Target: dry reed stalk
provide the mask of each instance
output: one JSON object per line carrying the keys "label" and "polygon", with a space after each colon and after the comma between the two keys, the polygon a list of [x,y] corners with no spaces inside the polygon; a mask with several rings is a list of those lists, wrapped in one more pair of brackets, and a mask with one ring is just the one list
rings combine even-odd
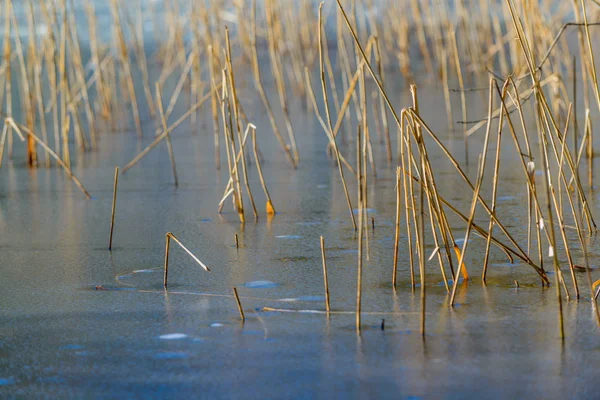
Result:
{"label": "dry reed stalk", "polygon": [[192,259],[202,267],[205,271],[210,272],[210,269],[201,261],[185,246],[170,232],[167,232],[165,236],[165,248],[164,271],[164,288],[167,289],[168,281],[168,264],[170,248],[170,241],[172,240],[176,242]]}
{"label": "dry reed stalk", "polygon": [[[353,174],[357,173],[354,168],[346,159],[342,154],[336,151],[332,140],[335,136],[331,134],[329,128],[327,124],[324,120],[319,110],[317,102],[312,85],[312,81],[309,73],[307,68],[305,68],[305,73],[306,85],[305,87],[310,106],[311,105],[318,120],[329,141],[328,150],[331,149],[336,157],[336,162],[338,162],[337,158],[339,153],[339,161]],[[340,122],[339,118],[337,122]],[[335,127],[334,132],[335,134]]]}
{"label": "dry reed stalk", "polygon": [[328,134],[331,143],[333,147],[334,153],[336,155],[338,168],[342,182],[346,199],[348,205],[352,223],[355,231],[357,230],[357,225],[356,223],[349,193],[346,183],[342,166],[340,160],[340,153],[333,133],[331,117],[329,109],[329,104],[327,86],[325,80],[325,76],[323,54],[323,50],[324,42],[323,44],[321,33],[323,29],[322,10],[323,1],[319,6],[319,23],[318,32],[320,75],[322,89],[325,108],[325,112],[327,120]]}
{"label": "dry reed stalk", "polygon": [[189,55],[187,61],[182,70],[180,77],[176,86],[170,99],[169,104],[165,113],[165,117],[168,119],[173,111],[185,83],[189,75],[192,66],[198,55],[192,51]]}
{"label": "dry reed stalk", "polygon": [[453,122],[451,101],[450,97],[450,93],[448,83],[448,65],[446,53],[446,49],[443,49],[441,58],[442,74],[442,81],[444,94],[446,113],[447,114],[448,128],[451,131],[453,128]]}
{"label": "dry reed stalk", "polygon": [[[498,126],[496,148],[494,167],[491,211],[495,216],[499,173],[501,148],[501,143],[503,124],[503,114],[502,114],[499,121]],[[491,217],[488,227],[488,233],[484,257],[482,276],[482,281],[486,282],[486,277],[489,259],[489,255],[491,244],[491,240],[494,223],[493,219]],[[493,90],[496,83],[494,79],[491,77],[489,86],[488,121],[488,129],[491,129],[491,122],[493,107]],[[502,96],[506,95],[506,89],[502,92]],[[500,101],[505,101],[503,96]],[[528,247],[528,255],[529,253],[529,245]]]}
{"label": "dry reed stalk", "polygon": [[285,123],[289,138],[291,149],[294,159],[294,163],[297,165],[299,161],[299,156],[294,132],[289,114],[287,95],[285,85],[285,80],[281,68],[280,60],[277,55],[277,50],[275,42],[275,37],[273,16],[270,11],[270,7],[265,7],[267,25],[266,29],[267,33],[267,39],[272,70],[278,91],[280,103]]}
{"label": "dry reed stalk", "polygon": [[109,244],[109,251],[113,250],[112,249],[113,232],[116,208],[117,191],[118,183],[119,169],[118,165],[115,169],[112,204],[111,219],[110,229]]}
{"label": "dry reed stalk", "polygon": [[401,171],[401,167],[397,167],[396,172],[396,211],[395,230],[394,253],[392,284],[394,288],[396,287],[397,277],[398,251],[399,247],[400,226],[401,204],[401,190],[400,183]]}
{"label": "dry reed stalk", "polygon": [[[381,114],[381,121],[382,125],[385,144],[387,160],[391,163],[393,155],[392,156],[392,151],[390,133],[388,119],[387,109],[385,106],[385,101],[381,93],[379,96],[379,110],[378,110]],[[380,41],[376,35],[375,38],[375,61],[377,65],[379,77],[383,86],[385,84],[384,73],[384,68],[382,58],[382,54],[381,50]],[[378,122],[378,117],[374,119]],[[376,103],[373,104],[376,106]]]}
{"label": "dry reed stalk", "polygon": [[[424,217],[425,211],[424,207],[425,195],[425,191],[428,190],[428,184],[425,178],[427,174],[426,169],[426,160],[427,156],[424,145],[422,132],[419,126],[415,125],[413,131],[420,156],[420,169],[419,173],[423,178],[423,185],[420,185],[419,196],[419,216],[418,221],[414,221],[417,232],[419,260],[420,287],[421,301],[421,318],[420,331],[422,336],[425,336],[426,320],[426,290],[425,255],[425,230]],[[410,90],[413,104],[412,108],[412,112],[417,115],[419,114],[419,107],[417,89],[416,85],[410,84]]]}
{"label": "dry reed stalk", "polygon": [[[454,55],[454,60],[458,78],[459,84],[460,89],[462,114],[463,121],[467,121],[467,111],[466,98],[464,88],[463,74],[459,55],[455,32],[453,27],[450,30],[450,34]],[[469,163],[469,154],[468,137],[467,133],[466,126],[464,126],[463,133],[464,146],[465,154],[465,163],[468,167]]]}
{"label": "dry reed stalk", "polygon": [[365,227],[368,219],[368,200],[367,191],[368,187],[367,182],[368,173],[367,154],[370,140],[367,113],[367,101],[364,68],[361,67],[361,73],[359,83],[360,115],[359,126],[362,126],[363,142],[357,141],[357,155],[361,155],[363,159],[362,165],[363,169],[360,174],[360,179],[362,179],[362,201],[359,199],[364,214],[362,218],[364,224],[363,231],[365,235],[366,261],[369,261],[370,256],[369,230]]}
{"label": "dry reed stalk", "polygon": [[[76,78],[81,89],[80,93],[83,100],[85,113],[87,121],[87,127],[89,131],[91,142],[91,148],[95,148],[97,145],[97,134],[95,117],[89,99],[88,89],[85,78],[85,70],[83,65],[79,43],[79,37],[76,29],[71,29],[72,34],[68,38],[70,45],[69,53],[72,55],[73,65]],[[73,27],[77,26],[74,16],[70,13],[67,13],[71,20],[70,22]],[[76,103],[75,99],[71,97],[71,101],[73,105],[73,110],[76,110]],[[71,7],[74,7],[73,2]]]}
{"label": "dry reed stalk", "polygon": [[[238,141],[240,144],[240,148],[242,169],[243,177],[247,192],[253,211],[255,218],[255,222],[258,218],[258,214],[254,200],[249,183],[248,172],[247,174],[246,157],[246,153],[244,147],[245,141],[242,137],[240,131],[238,131]],[[253,125],[248,124],[244,134],[244,139],[248,136],[249,131]]]}
{"label": "dry reed stalk", "polygon": [[[405,216],[407,235],[407,243],[409,258],[409,266],[411,282],[411,286],[414,290],[415,285],[414,272],[413,247],[410,218],[409,204],[409,193],[408,188],[411,188],[410,196],[412,197],[412,182],[407,183],[406,177],[403,173],[403,182],[404,202]],[[411,175],[410,144],[410,135],[405,134],[405,122],[406,118],[404,118],[405,111],[403,108],[402,113],[401,125],[399,131],[400,137],[398,138],[400,147],[398,152],[400,159],[402,171],[407,171],[406,167],[408,164],[408,174]],[[405,146],[408,154],[407,157],[407,161],[405,161]]]}
{"label": "dry reed stalk", "polygon": [[[439,214],[437,209],[434,208],[435,204],[435,198],[432,193],[434,190],[430,187],[428,182],[425,193],[427,197],[428,207],[431,225],[432,233],[434,240],[435,249],[431,256],[429,257],[428,261],[430,261],[433,257],[437,255],[439,265],[442,276],[447,293],[451,293],[450,292],[446,275],[444,268],[442,256],[440,253],[440,248],[437,231],[435,224],[436,220],[438,222],[440,229],[443,229],[442,220]],[[429,171],[427,171],[427,180],[429,181]],[[444,239],[445,244],[447,239]]]}
{"label": "dry reed stalk", "polygon": [[236,287],[233,287],[233,290],[237,305],[241,320],[243,322],[245,321],[245,317],[244,313],[239,296]]}
{"label": "dry reed stalk", "polygon": [[[34,89],[34,95],[36,98],[37,109],[42,135],[42,139],[47,143],[49,143],[46,123],[46,115],[44,111],[44,101],[42,83],[42,59],[36,56],[35,59],[33,71]],[[33,8],[33,4],[31,0],[29,3],[30,8],[29,17],[30,30],[35,32],[35,24]],[[50,155],[45,151],[45,166],[50,168]],[[33,38],[30,43],[30,47],[29,54],[35,54],[35,50],[31,49],[31,47],[35,47],[35,41]]]}
{"label": "dry reed stalk", "polygon": [[267,200],[266,205],[266,211],[267,215],[275,215],[276,212],[274,207],[269,193],[267,187],[263,174],[261,165],[260,164],[260,158],[258,152],[258,148],[256,136],[256,127],[253,125],[248,125],[252,128],[253,152],[257,169],[262,187],[265,194]]}
{"label": "dry reed stalk", "polygon": [[482,151],[482,156],[479,157],[478,168],[478,175],[471,205],[469,220],[468,221],[462,249],[459,254],[458,268],[457,272],[454,278],[453,286],[451,296],[449,302],[449,306],[454,306],[455,297],[459,281],[459,276],[462,270],[465,255],[467,248],[470,233],[477,205],[477,200],[482,182],[485,165],[485,159],[486,153]]}
{"label": "dry reed stalk", "polygon": [[59,46],[59,62],[58,66],[60,83],[59,84],[58,89],[60,93],[60,130],[62,142],[62,152],[63,160],[70,170],[71,163],[70,162],[69,137],[70,123],[70,119],[68,115],[68,102],[67,98],[68,94],[66,57],[67,47],[66,45],[68,32],[68,27],[66,15],[66,0],[63,0],[62,4],[63,8],[63,21],[60,29]]}
{"label": "dry reed stalk", "polygon": [[[19,82],[22,86],[21,103],[22,101],[22,109],[26,118],[28,128],[33,130],[35,125],[35,113],[33,105],[33,99],[34,97],[30,87],[29,81],[32,79],[27,72],[27,68],[22,43],[20,37],[18,24],[14,13],[14,9],[11,6],[11,12],[10,16],[12,21],[12,27],[17,34],[15,36],[15,44],[17,57],[19,64],[21,76],[21,80]],[[33,167],[37,166],[37,153],[34,140],[28,136],[27,141],[27,157],[29,166]],[[28,54],[29,58],[29,62],[35,63],[35,52]],[[5,40],[9,41],[10,37],[6,37]],[[29,30],[31,33],[31,26]]]}
{"label": "dry reed stalk", "polygon": [[[575,294],[576,298],[579,298],[579,290],[577,280],[574,271],[574,266],[565,230],[562,206],[559,206],[557,200],[554,186],[550,177],[547,178],[550,185],[550,192],[552,195],[552,203],[556,211],[558,221],[562,237],[574,287]],[[558,178],[560,186],[560,178],[562,178],[566,185],[566,179],[564,175],[562,167],[564,163],[564,153],[565,146],[562,146],[562,150],[560,159],[555,147],[554,150],[555,156],[559,164]],[[550,130],[544,113],[541,115],[546,123],[546,129]],[[546,159],[548,159],[547,147],[545,145],[543,149]],[[565,287],[566,296],[568,301],[570,299],[568,291]],[[567,121],[567,125],[570,117],[570,109]],[[568,124],[564,131],[567,132]],[[564,136],[562,142],[565,143]],[[564,281],[563,279],[563,285],[566,285]],[[549,167],[547,172],[550,173]]]}
{"label": "dry reed stalk", "polygon": [[[580,0],[584,22],[584,29],[586,36],[590,66],[591,76],[593,85],[592,85],[596,99],[597,104],[600,111],[600,91],[597,78],[596,72],[596,68],[594,56],[594,51],[592,45],[587,16],[587,12],[584,0]],[[590,141],[590,145],[592,145],[592,141]],[[593,149],[591,152],[593,153]]]}
{"label": "dry reed stalk", "polygon": [[[234,148],[231,153],[228,153],[229,158],[228,161],[229,166],[229,160],[234,160],[231,165],[230,174],[227,185],[225,189],[224,194],[219,204],[219,215],[222,211],[223,205],[225,200],[232,194],[237,186],[234,187],[234,179],[238,173],[238,165],[239,165],[249,132],[249,130],[247,129],[241,141],[240,151],[239,149],[235,158],[232,155],[235,150]],[[229,136],[226,136],[226,144],[229,149]],[[234,195],[234,204],[237,204],[236,200]],[[249,126],[253,126],[251,123]]]}
{"label": "dry reed stalk", "polygon": [[[555,239],[551,199],[551,185],[548,159],[545,151],[543,151],[544,143],[540,139],[540,146],[542,158],[543,171],[548,172],[543,174],[547,198],[547,203],[549,226],[549,246],[550,244],[549,254],[552,258],[555,271],[555,281],[558,305],[559,323],[559,330],[560,338],[564,340],[564,328],[563,313],[562,296],[560,288],[559,276],[561,273],[558,263],[557,253],[555,250]],[[531,74],[532,80],[536,82],[530,51],[529,44],[523,33],[521,22],[518,18],[512,0],[506,0],[517,35]],[[540,103],[543,99],[543,94],[537,93],[537,98]],[[545,113],[541,112],[539,102],[538,104],[538,116],[545,115]]]}
{"label": "dry reed stalk", "polygon": [[363,220],[364,216],[363,194],[364,196],[363,185],[363,170],[362,166],[364,153],[362,155],[360,149],[364,140],[361,131],[361,126],[359,125],[357,137],[357,162],[358,211],[358,250],[357,285],[356,308],[356,327],[357,331],[360,331],[361,319],[362,297],[362,280],[363,258],[363,233],[364,224]]}
{"label": "dry reed stalk", "polygon": [[215,165],[217,170],[221,169],[220,168],[220,159],[219,126],[218,111],[217,98],[218,94],[216,86],[215,76],[214,55],[213,49],[212,45],[209,45],[208,50],[207,56],[209,60],[209,69],[211,92],[211,107],[213,123],[213,131],[215,154]]}
{"label": "dry reed stalk", "polygon": [[149,81],[148,64],[145,52],[144,30],[143,25],[143,17],[142,0],[139,0],[136,5],[138,11],[135,26],[134,25],[130,18],[128,18],[131,33],[134,38],[134,53],[136,57],[138,67],[142,75],[142,83],[147,105],[151,116],[155,115],[154,103],[151,89]]}
{"label": "dry reed stalk", "polygon": [[239,240],[238,235],[236,232],[234,235],[234,241],[236,248],[236,250],[239,249]]}
{"label": "dry reed stalk", "polygon": [[[518,250],[525,260],[529,260],[526,262],[537,270],[536,271],[543,277],[544,280],[548,279],[542,273],[528,257],[525,252],[508,231],[502,222],[498,220],[496,216],[492,213],[490,208],[480,195],[478,199],[480,203],[488,214],[494,219],[494,223],[498,226],[511,243]],[[427,124],[422,120],[420,116],[414,115],[417,121],[430,135],[430,136],[442,150],[448,159],[459,173],[467,185],[473,190],[475,187],[460,167],[457,162],[448,150],[431,130]]]}
{"label": "dry reed stalk", "polygon": [[326,310],[329,314],[330,310],[330,302],[329,289],[328,278],[326,258],[325,247],[325,241],[323,236],[320,236],[320,242],[322,261],[324,281],[325,299]]}
{"label": "dry reed stalk", "polygon": [[253,0],[251,23],[251,40],[252,52],[251,50],[252,69],[254,77],[255,87],[259,94],[265,108],[274,134],[284,151],[293,168],[297,168],[296,160],[290,150],[290,148],[283,138],[278,128],[272,108],[263,86],[258,58],[256,25],[256,1]]}
{"label": "dry reed stalk", "polygon": [[[245,155],[241,140],[241,122],[239,116],[239,104],[233,68],[231,48],[230,37],[228,28],[226,26],[225,31],[225,39],[226,43],[225,50],[225,55],[227,67],[224,71],[224,75],[226,75],[229,83],[230,101],[228,96],[227,103],[229,110],[229,123],[230,143],[233,157],[235,157],[235,140],[236,132],[240,143],[240,150],[242,153],[242,168],[244,173],[244,177],[255,216],[257,219],[257,213],[247,180],[245,161]],[[234,193],[234,197],[237,211],[241,222],[245,222],[244,214],[243,199],[240,182],[239,172],[235,172],[235,177],[234,182],[237,186],[237,190]]]}
{"label": "dry reed stalk", "polygon": [[225,139],[225,145],[227,152],[230,180],[233,190],[233,199],[234,208],[237,212],[241,223],[245,222],[243,199],[238,169],[239,161],[236,157],[235,136],[233,130],[238,127],[234,128],[233,121],[234,116],[231,108],[231,104],[228,86],[232,84],[228,75],[226,67],[222,72],[223,89],[221,99],[221,111],[223,122],[223,131]]}
{"label": "dry reed stalk", "polygon": [[412,11],[412,15],[414,19],[414,24],[417,28],[417,37],[419,44],[420,50],[423,57],[426,69],[428,74],[433,75],[433,64],[428,46],[424,28],[425,26],[421,13],[418,0],[411,0],[410,4]]}
{"label": "dry reed stalk", "polygon": [[[341,4],[340,0],[337,0],[338,6],[349,30],[354,38],[355,44],[365,62],[365,64],[374,80],[379,90],[384,97],[384,98],[399,128],[401,125],[400,120],[393,106],[369,62],[364,51],[348,18],[344,9]],[[424,122],[418,115],[414,115],[421,126],[425,128],[450,161],[473,190],[474,187],[461,169],[456,161],[444,146]],[[529,262],[527,263],[535,268],[538,273],[545,278],[545,276],[525,254],[521,248],[508,232],[501,222],[496,219],[495,222],[509,239],[519,250]],[[490,211],[489,207],[480,197],[479,200],[489,214]]]}
{"label": "dry reed stalk", "polygon": [[91,64],[95,66],[95,72],[97,75],[97,81],[96,85],[97,89],[97,94],[100,104],[101,113],[105,119],[109,119],[110,109],[110,102],[107,98],[106,88],[104,83],[104,79],[102,75],[102,69],[100,66],[100,55],[97,37],[96,22],[96,16],[93,4],[88,2],[86,5],[87,21],[89,25],[90,58]]}
{"label": "dry reed stalk", "polygon": [[124,77],[126,81],[128,93],[130,99],[134,121],[138,137],[142,137],[142,130],[138,104],[134,86],[129,57],[128,50],[121,25],[117,3],[118,0],[111,0],[111,11],[114,22],[116,40],[118,40],[119,50]]}
{"label": "dry reed stalk", "polygon": [[156,98],[156,102],[162,127],[163,132],[167,132],[165,139],[171,163],[173,176],[174,180],[174,184],[177,188],[178,184],[178,180],[176,166],[175,158],[172,144],[167,124],[167,120],[163,108],[163,103],[161,90],[160,86],[158,82],[156,82],[155,87]]}

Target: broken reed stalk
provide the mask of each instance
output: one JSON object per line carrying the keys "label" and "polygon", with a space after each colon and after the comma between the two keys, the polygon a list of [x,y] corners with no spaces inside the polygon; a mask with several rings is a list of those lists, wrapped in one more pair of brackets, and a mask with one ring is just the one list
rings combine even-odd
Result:
{"label": "broken reed stalk", "polygon": [[119,168],[118,165],[115,169],[114,179],[113,192],[112,206],[111,217],[110,231],[109,242],[109,251],[113,250],[112,249],[113,233],[115,216],[116,208],[117,190],[118,184]]}
{"label": "broken reed stalk", "polygon": [[252,128],[253,151],[255,161],[261,184],[267,200],[266,205],[266,209],[267,215],[275,215],[276,212],[274,207],[269,193],[267,187],[263,174],[261,165],[260,164],[260,158],[258,152],[257,140],[256,135],[256,126],[252,124],[248,126]]}
{"label": "broken reed stalk", "polygon": [[326,258],[325,249],[325,240],[323,236],[320,236],[320,242],[322,259],[323,271],[324,280],[325,298],[326,310],[329,314],[330,310],[330,304],[329,289],[328,278]]}
{"label": "broken reed stalk", "polygon": [[167,232],[165,236],[165,247],[164,270],[164,288],[167,289],[168,281],[168,265],[170,249],[170,241],[172,240],[176,242],[192,259],[202,267],[205,271],[210,272],[210,269],[201,261],[186,247],[170,232]]}
{"label": "broken reed stalk", "polygon": [[392,284],[394,288],[396,287],[397,277],[398,251],[399,249],[400,224],[401,204],[401,190],[400,183],[401,171],[401,167],[397,167],[396,172],[396,211],[395,230],[394,253]]}
{"label": "broken reed stalk", "polygon": [[159,82],[156,82],[155,86],[156,100],[158,110],[163,132],[167,132],[165,139],[171,163],[173,176],[174,180],[174,184],[177,188],[178,184],[178,180],[176,166],[175,157],[167,123],[167,119],[164,112],[163,107],[163,103],[161,90]]}
{"label": "broken reed stalk", "polygon": [[233,287],[233,290],[237,305],[241,320],[243,322],[245,321],[245,317],[244,313],[239,296],[236,287]]}

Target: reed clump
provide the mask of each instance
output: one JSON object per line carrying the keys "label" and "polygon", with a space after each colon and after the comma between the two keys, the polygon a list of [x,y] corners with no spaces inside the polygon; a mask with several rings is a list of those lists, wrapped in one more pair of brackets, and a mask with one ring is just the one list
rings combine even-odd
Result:
{"label": "reed clump", "polygon": [[[596,301],[599,283],[591,277],[586,239],[597,232],[590,196],[594,184],[594,118],[600,110],[600,96],[592,33],[599,25],[584,0],[558,5],[549,16],[543,2],[509,0],[491,7],[487,1],[437,2],[434,8],[430,1],[386,2],[384,12],[377,12],[376,3],[344,0],[316,5],[310,0],[287,3],[281,0],[192,2],[186,5],[176,0],[165,6],[163,26],[137,2],[111,0],[107,7],[112,22],[109,36],[98,24],[97,7],[84,0],[85,18],[78,20],[75,1],[26,2],[26,21],[18,20],[13,0],[4,0],[3,57],[0,67],[0,110],[4,124],[0,136],[0,168],[8,160],[23,156],[29,168],[60,166],[87,197],[91,197],[72,170],[112,134],[131,135],[146,145],[122,170],[124,174],[164,141],[169,155],[174,185],[179,186],[173,137],[185,128],[194,133],[181,141],[210,139],[212,149],[201,154],[214,157],[216,171],[226,161],[224,188],[217,210],[222,213],[229,198],[240,223],[259,220],[259,207],[270,218],[277,214],[268,184],[273,161],[283,157],[290,172],[304,167],[303,144],[310,135],[292,114],[296,103],[306,105],[306,117],[315,116],[326,141],[323,150],[335,165],[335,178],[341,182],[357,246],[356,329],[361,330],[365,265],[370,260],[375,224],[368,230],[371,194],[380,175],[395,175],[395,208],[392,285],[396,289],[399,259],[405,249],[411,289],[420,288],[421,334],[426,335],[427,278],[439,270],[451,307],[461,282],[480,279],[484,284],[493,271],[490,260],[498,250],[511,262],[517,259],[529,267],[543,286],[550,286],[547,265],[553,266],[560,334],[564,338],[563,299],[579,298],[588,291],[599,323]],[[515,177],[527,195],[527,241],[522,240],[500,214],[499,196],[507,157],[514,159],[520,172]],[[440,79],[448,128],[465,143],[458,153],[451,151],[442,133],[431,127],[437,111],[420,105],[417,84],[431,79]],[[451,166],[470,203],[464,211],[440,185],[439,159]],[[487,115],[473,115],[466,100],[473,92],[487,98]],[[166,234],[164,285],[166,289],[170,240],[177,242],[205,271],[209,269],[171,233]],[[397,81],[413,101],[402,108],[391,97],[390,83]],[[324,239],[320,237],[327,312],[331,311]],[[583,255],[588,287],[577,281],[576,256]],[[582,87],[583,95],[569,97],[564,72],[571,71],[574,89]],[[148,49],[145,25],[154,24],[156,35],[154,49]],[[112,246],[118,170],[115,174],[109,250]],[[265,197],[264,209],[252,192],[258,180]],[[569,43],[564,34],[570,29],[578,30],[577,44]],[[276,151],[261,153],[270,137],[277,142]],[[486,241],[482,251],[473,251],[475,235]],[[36,34],[41,22],[48,28],[45,35]],[[397,67],[401,80],[389,75]],[[241,320],[245,318],[235,289]],[[269,123],[260,125],[263,110]],[[475,11],[481,16],[476,22],[470,17]],[[484,138],[479,148],[474,135]],[[26,26],[27,39],[18,26]],[[577,59],[570,57],[576,45]],[[459,106],[460,122],[454,119]],[[157,124],[148,129],[152,117]]]}

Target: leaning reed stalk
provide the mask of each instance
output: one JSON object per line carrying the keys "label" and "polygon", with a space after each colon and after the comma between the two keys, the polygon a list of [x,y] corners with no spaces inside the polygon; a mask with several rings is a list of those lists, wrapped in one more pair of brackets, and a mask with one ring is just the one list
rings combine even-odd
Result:
{"label": "leaning reed stalk", "polygon": [[[246,187],[248,197],[250,201],[256,221],[258,218],[258,214],[254,200],[249,182],[249,179],[247,171],[246,160],[246,154],[244,146],[245,142],[242,138],[241,132],[238,130],[238,143],[240,144],[240,148],[239,152],[241,153],[242,175],[243,173],[244,183]],[[244,134],[244,137],[247,137],[249,131],[253,125],[248,124],[248,125]]]}
{"label": "leaning reed stalk", "polygon": [[263,175],[262,168],[260,164],[260,158],[258,152],[258,148],[256,134],[256,126],[249,124],[252,130],[253,152],[256,164],[257,170],[263,190],[267,200],[266,205],[266,209],[267,215],[275,215],[276,213]]}
{"label": "leaning reed stalk", "polygon": [[113,234],[115,217],[116,208],[117,190],[118,184],[119,168],[118,165],[115,169],[112,204],[111,219],[110,229],[109,244],[109,251],[113,250],[112,249]]}
{"label": "leaning reed stalk", "polygon": [[[213,92],[211,89],[211,92],[206,94],[193,106],[187,111],[166,130],[156,137],[152,143],[151,143],[135,157],[124,167],[122,172],[124,173],[131,168],[145,156],[157,145],[168,136],[188,118],[190,117],[193,112],[197,110],[207,101],[211,98]],[[218,89],[221,85],[214,89]]]}
{"label": "leaning reed stalk", "polygon": [[196,263],[202,267],[205,271],[210,272],[210,269],[201,261],[185,246],[170,232],[167,232],[165,236],[165,247],[164,270],[164,288],[167,289],[168,281],[168,274],[170,247],[170,241],[172,240],[180,246]]}
{"label": "leaning reed stalk", "polygon": [[454,279],[452,291],[449,303],[450,306],[454,306],[455,297],[459,281],[459,276],[462,270],[465,254],[466,252],[472,225],[475,215],[477,200],[483,178],[483,174],[485,165],[485,159],[486,153],[482,152],[482,156],[479,157],[478,174],[477,180],[472,200],[469,219],[467,225],[465,236],[462,249],[458,255],[459,256],[458,265],[458,269]]}
{"label": "leaning reed stalk", "polygon": [[173,176],[174,180],[174,184],[177,188],[178,184],[178,180],[176,166],[175,157],[171,140],[167,124],[167,120],[163,108],[163,102],[161,90],[160,86],[158,82],[156,82],[155,87],[157,109],[158,109],[163,131],[168,133],[165,138],[171,163]]}
{"label": "leaning reed stalk", "polygon": [[326,310],[329,314],[330,310],[330,305],[329,288],[328,279],[327,266],[325,248],[325,241],[323,236],[320,236],[320,243],[322,260],[323,270],[324,282],[325,298]]}
{"label": "leaning reed stalk", "polygon": [[237,305],[241,320],[243,322],[245,321],[245,317],[242,305],[236,287],[233,287],[233,290]]}
{"label": "leaning reed stalk", "polygon": [[13,129],[17,132],[23,142],[25,140],[20,132],[21,130],[33,137],[37,144],[39,145],[54,158],[59,165],[63,168],[69,177],[78,188],[83,192],[87,199],[91,199],[91,196],[87,190],[83,186],[79,180],[72,172],[70,168],[49,146],[29,129],[25,126],[18,124],[11,118],[6,118],[5,122],[11,125]]}

